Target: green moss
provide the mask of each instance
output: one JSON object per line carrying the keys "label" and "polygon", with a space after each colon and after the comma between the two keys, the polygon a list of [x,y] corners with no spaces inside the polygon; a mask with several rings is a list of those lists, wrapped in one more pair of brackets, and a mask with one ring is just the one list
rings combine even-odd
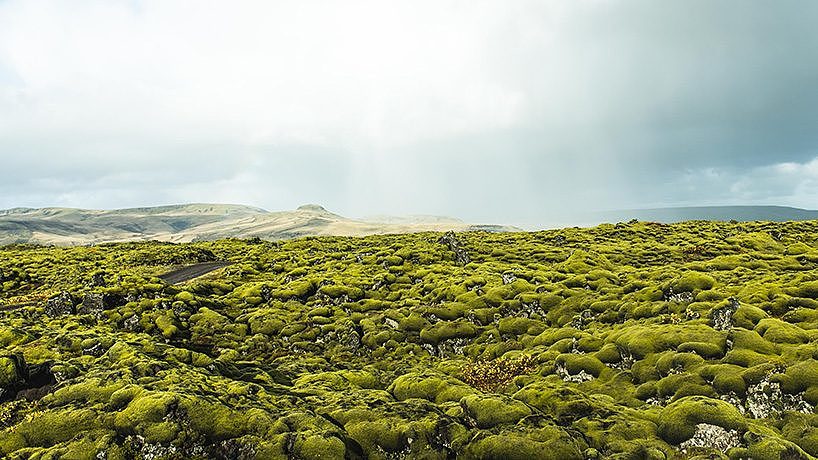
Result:
{"label": "green moss", "polygon": [[191,304],[195,299],[194,295],[191,293],[186,291],[182,291],[175,296],[175,299],[184,303]]}
{"label": "green moss", "polygon": [[18,371],[17,363],[13,358],[7,357],[0,357],[0,387],[10,387],[20,382],[21,378]]}
{"label": "green moss", "polygon": [[443,321],[424,329],[420,333],[420,338],[428,343],[437,344],[445,340],[456,338],[465,338],[474,337],[478,331],[474,324],[466,321],[451,322]]}
{"label": "green moss", "polygon": [[419,314],[414,312],[408,316],[404,318],[399,321],[399,329],[403,331],[409,331],[418,332],[430,325],[428,321]]}
{"label": "green moss", "polygon": [[173,319],[166,315],[160,315],[155,318],[155,323],[165,338],[171,338],[178,332],[178,328],[174,323]]}
{"label": "green moss", "polygon": [[91,404],[101,402],[108,402],[113,394],[124,387],[122,383],[106,383],[94,378],[89,379],[72,385],[61,388],[51,394],[44,397],[42,403],[52,406],[60,406],[75,402],[82,404]]}
{"label": "green moss", "polygon": [[782,391],[793,394],[803,392],[809,388],[818,386],[818,361],[812,359],[808,359],[793,365],[787,368],[785,374],[786,378],[780,379]]}
{"label": "green moss", "polygon": [[298,439],[294,445],[294,449],[298,454],[299,458],[306,460],[315,460],[341,458],[345,458],[345,445],[343,441],[334,436],[314,435],[309,435]]}
{"label": "green moss", "polygon": [[744,349],[751,350],[758,353],[771,355],[778,353],[778,347],[761,337],[756,331],[748,330],[734,330],[731,337],[734,349]]}
{"label": "green moss", "polygon": [[678,444],[692,437],[695,431],[695,424],[705,423],[716,425],[729,430],[746,431],[747,423],[735,407],[726,402],[701,396],[691,396],[682,398],[667,406],[662,412],[658,427],[660,436],[668,442],[674,444]]}
{"label": "green moss", "polygon": [[749,447],[746,452],[746,458],[762,460],[806,460],[810,458],[804,451],[795,444],[786,440],[778,438],[766,438],[760,440]]}
{"label": "green moss", "polygon": [[724,353],[723,349],[718,344],[707,342],[686,342],[681,344],[677,347],[677,351],[681,353],[688,352],[696,353],[698,355],[706,359],[713,359],[722,357]]}
{"label": "green moss", "polygon": [[82,409],[78,410],[69,410],[57,412],[44,412],[35,414],[30,418],[11,429],[0,432],[0,449],[5,455],[28,446],[33,447],[48,447],[71,439],[81,433],[96,429],[101,428],[97,415],[93,411]]}
{"label": "green moss", "polygon": [[[693,390],[693,387],[699,387],[695,394],[701,394],[700,392],[706,385],[704,380],[698,375],[690,373],[685,373],[683,374],[673,374],[665,377],[656,382],[656,386],[658,394],[663,397],[674,396],[683,388],[687,391]],[[709,391],[712,395],[712,390]],[[706,388],[704,391],[708,392]]]}
{"label": "green moss", "polygon": [[523,403],[504,396],[486,395],[480,395],[474,394],[465,396],[461,399],[460,403],[469,417],[473,418],[478,426],[482,428],[490,428],[502,424],[515,424],[521,419],[531,414],[531,410]]}
{"label": "green moss", "polygon": [[534,335],[541,333],[544,329],[540,322],[526,318],[512,317],[510,318],[501,318],[498,327],[501,333],[519,335],[530,333]]}
{"label": "green moss", "polygon": [[722,361],[725,363],[737,365],[744,367],[751,367],[766,363],[770,363],[771,359],[769,355],[762,354],[748,349],[734,349],[726,354]]}
{"label": "green moss", "polygon": [[144,436],[151,442],[166,442],[175,437],[179,429],[178,425],[166,422],[165,418],[172,406],[178,404],[178,398],[172,394],[162,393],[149,393],[135,397],[125,409],[115,415],[114,424],[117,430],[129,434],[138,434]]}
{"label": "green moss", "polygon": [[381,419],[382,420],[362,421],[353,422],[345,425],[345,429],[350,437],[363,447],[365,454],[369,457],[379,458],[378,453],[385,451],[390,452],[400,451],[404,448],[406,441],[400,426],[395,420]]}
{"label": "green moss", "polygon": [[714,278],[705,274],[697,272],[686,272],[671,284],[674,292],[691,292],[711,289],[715,286],[716,282]]}
{"label": "green moss", "polygon": [[775,343],[797,344],[807,342],[809,338],[805,331],[796,326],[790,324],[775,318],[767,318],[760,321],[755,329],[765,340]]}
{"label": "green moss", "polygon": [[790,289],[790,293],[795,296],[800,297],[804,297],[814,299],[818,299],[818,281],[805,281],[807,282],[800,283],[797,287]]}
{"label": "green moss", "polygon": [[753,329],[758,323],[760,321],[768,316],[766,312],[756,306],[748,305],[741,305],[733,315],[733,322],[734,326],[749,329]]}
{"label": "green moss", "polygon": [[724,364],[712,365],[703,366],[698,370],[698,374],[711,383],[714,389],[721,394],[727,394],[734,393],[738,395],[743,395],[746,390],[746,382],[744,376],[746,369],[738,365]]}
{"label": "green moss", "polygon": [[595,377],[599,377],[602,372],[608,368],[601,361],[592,355],[587,355],[567,353],[558,356],[556,360],[556,365],[564,365],[569,374],[575,375],[583,371],[587,372]]}
{"label": "green moss", "polygon": [[[667,437],[706,421],[730,425],[733,415],[689,403],[745,395],[746,389],[769,378],[810,403],[818,403],[818,293],[816,277],[818,222],[685,222],[671,225],[641,222],[584,228],[512,233],[466,232],[456,234],[473,262],[458,266],[438,234],[300,238],[276,242],[231,240],[177,244],[147,242],[79,247],[0,246],[0,343],[6,357],[25,357],[3,378],[13,394],[3,393],[0,408],[0,455],[14,459],[91,458],[104,451],[111,459],[139,457],[138,435],[188,457],[194,447],[203,456],[255,456],[259,458],[560,458],[675,458],[680,453]],[[816,415],[788,411],[760,421],[744,418],[749,428],[740,447],[714,456],[796,458],[815,451]],[[199,260],[226,260],[234,264],[203,279],[172,287],[155,277],[171,267]],[[102,314],[44,317],[43,302],[64,291],[74,299],[102,295]],[[713,330],[712,311],[727,305],[730,296],[740,301],[729,329]],[[93,416],[81,430],[68,422],[79,407]],[[567,374],[585,372],[597,377],[578,384],[563,381]],[[68,434],[35,440],[41,431],[58,428]],[[55,423],[32,428],[53,415]]]}
{"label": "green moss", "polygon": [[456,379],[430,371],[409,373],[396,378],[387,390],[398,400],[405,400],[411,398],[422,398],[439,404],[448,401],[459,401],[464,396],[475,393],[477,391]]}
{"label": "green moss", "polygon": [[603,363],[609,364],[621,362],[621,355],[618,348],[615,344],[609,343],[600,348],[594,355],[598,359]]}
{"label": "green moss", "polygon": [[575,443],[561,439],[556,442],[541,441],[519,434],[508,433],[510,434],[490,435],[469,444],[465,452],[466,458],[486,460],[526,460],[535,458],[546,460],[570,460],[583,458],[581,451]]}
{"label": "green moss", "polygon": [[672,325],[656,325],[645,327],[624,327],[608,336],[608,341],[612,341],[638,359],[644,358],[647,354],[673,349],[686,342],[707,342],[717,344],[722,348],[726,340],[724,335],[707,326],[701,325],[689,325],[684,327]]}
{"label": "green moss", "polygon": [[191,427],[198,432],[203,434],[207,439],[213,442],[237,437],[248,432],[259,434],[265,433],[273,424],[273,420],[269,413],[255,409],[250,409],[244,412],[235,411],[221,404],[211,402],[201,398],[182,398],[178,404],[184,411]]}

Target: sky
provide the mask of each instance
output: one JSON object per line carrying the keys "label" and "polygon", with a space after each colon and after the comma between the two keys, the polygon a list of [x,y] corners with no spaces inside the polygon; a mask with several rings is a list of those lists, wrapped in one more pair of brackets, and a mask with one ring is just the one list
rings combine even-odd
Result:
{"label": "sky", "polygon": [[818,2],[741,0],[387,1],[84,1],[0,0],[0,208],[58,206],[106,209],[190,202],[242,203],[279,211],[314,202],[346,216],[425,214],[449,215],[475,222],[539,225],[582,211],[700,205],[773,204],[818,209]]}

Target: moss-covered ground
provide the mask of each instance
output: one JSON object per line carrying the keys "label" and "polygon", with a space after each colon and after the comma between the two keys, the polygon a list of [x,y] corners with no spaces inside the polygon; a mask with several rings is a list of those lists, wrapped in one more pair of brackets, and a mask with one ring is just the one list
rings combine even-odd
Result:
{"label": "moss-covered ground", "polygon": [[[671,225],[636,222],[528,233],[461,233],[453,239],[432,233],[355,238],[323,237],[276,242],[229,240],[178,245],[147,242],[78,247],[8,246],[0,249],[0,457],[16,459],[233,458],[310,459],[359,458],[489,459],[700,458],[806,459],[818,455],[818,231],[818,222],[776,223],[727,223],[691,222]],[[219,260],[233,265],[181,285],[168,285],[156,277],[178,266]]]}

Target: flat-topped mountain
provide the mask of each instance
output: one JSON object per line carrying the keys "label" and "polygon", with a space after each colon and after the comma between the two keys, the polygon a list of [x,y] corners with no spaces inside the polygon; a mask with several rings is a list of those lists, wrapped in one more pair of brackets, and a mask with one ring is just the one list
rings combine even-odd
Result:
{"label": "flat-topped mountain", "polygon": [[0,211],[0,244],[25,243],[76,245],[121,241],[155,240],[177,242],[186,242],[234,237],[239,238],[255,237],[272,240],[317,235],[357,236],[392,233],[409,233],[425,231],[463,231],[470,230],[513,231],[517,228],[499,225],[472,225],[453,218],[399,217],[383,217],[375,219],[352,219],[335,214],[316,204],[302,205],[295,210],[272,212],[251,206],[224,204],[197,204],[176,205],[109,210],[93,210],[66,208],[16,208]]}

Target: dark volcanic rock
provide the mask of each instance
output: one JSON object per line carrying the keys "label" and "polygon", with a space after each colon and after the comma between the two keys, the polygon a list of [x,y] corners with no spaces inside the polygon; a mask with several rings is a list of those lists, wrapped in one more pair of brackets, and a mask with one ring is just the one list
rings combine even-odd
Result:
{"label": "dark volcanic rock", "polygon": [[90,282],[90,286],[93,287],[103,287],[107,285],[107,283],[105,279],[105,273],[103,272],[98,272],[93,275]]}
{"label": "dark volcanic rock", "polygon": [[77,308],[77,314],[88,314],[93,316],[98,319],[102,319],[102,315],[105,305],[103,295],[93,293],[89,293],[84,296],[82,301]]}
{"label": "dark volcanic rock", "polygon": [[450,231],[443,235],[438,241],[440,243],[446,245],[449,249],[455,253],[455,261],[461,265],[465,265],[470,262],[470,258],[468,254],[460,240],[458,240],[454,232]]}
{"label": "dark volcanic rock", "polygon": [[13,355],[0,358],[0,401],[6,401],[12,399],[17,389],[24,384],[26,375],[25,368],[25,362],[22,356],[18,355]]}
{"label": "dark volcanic rock", "polygon": [[73,299],[69,292],[64,291],[59,294],[47,300],[44,312],[47,316],[53,317],[57,317],[71,314],[75,312],[75,307]]}
{"label": "dark volcanic rock", "polygon": [[26,363],[22,355],[17,354],[0,358],[0,402],[15,399],[25,399],[31,401],[37,400],[46,394],[50,392],[56,381],[51,369],[51,362],[30,365]]}
{"label": "dark volcanic rock", "polygon": [[114,309],[121,306],[126,305],[127,301],[125,297],[119,294],[111,294],[107,293],[102,295],[103,305],[104,309],[107,310]]}
{"label": "dark volcanic rock", "polygon": [[738,309],[740,305],[737,299],[733,297],[729,297],[727,305],[726,305],[713,311],[712,316],[713,328],[717,330],[730,330],[733,326],[733,320],[732,322],[733,315]]}

